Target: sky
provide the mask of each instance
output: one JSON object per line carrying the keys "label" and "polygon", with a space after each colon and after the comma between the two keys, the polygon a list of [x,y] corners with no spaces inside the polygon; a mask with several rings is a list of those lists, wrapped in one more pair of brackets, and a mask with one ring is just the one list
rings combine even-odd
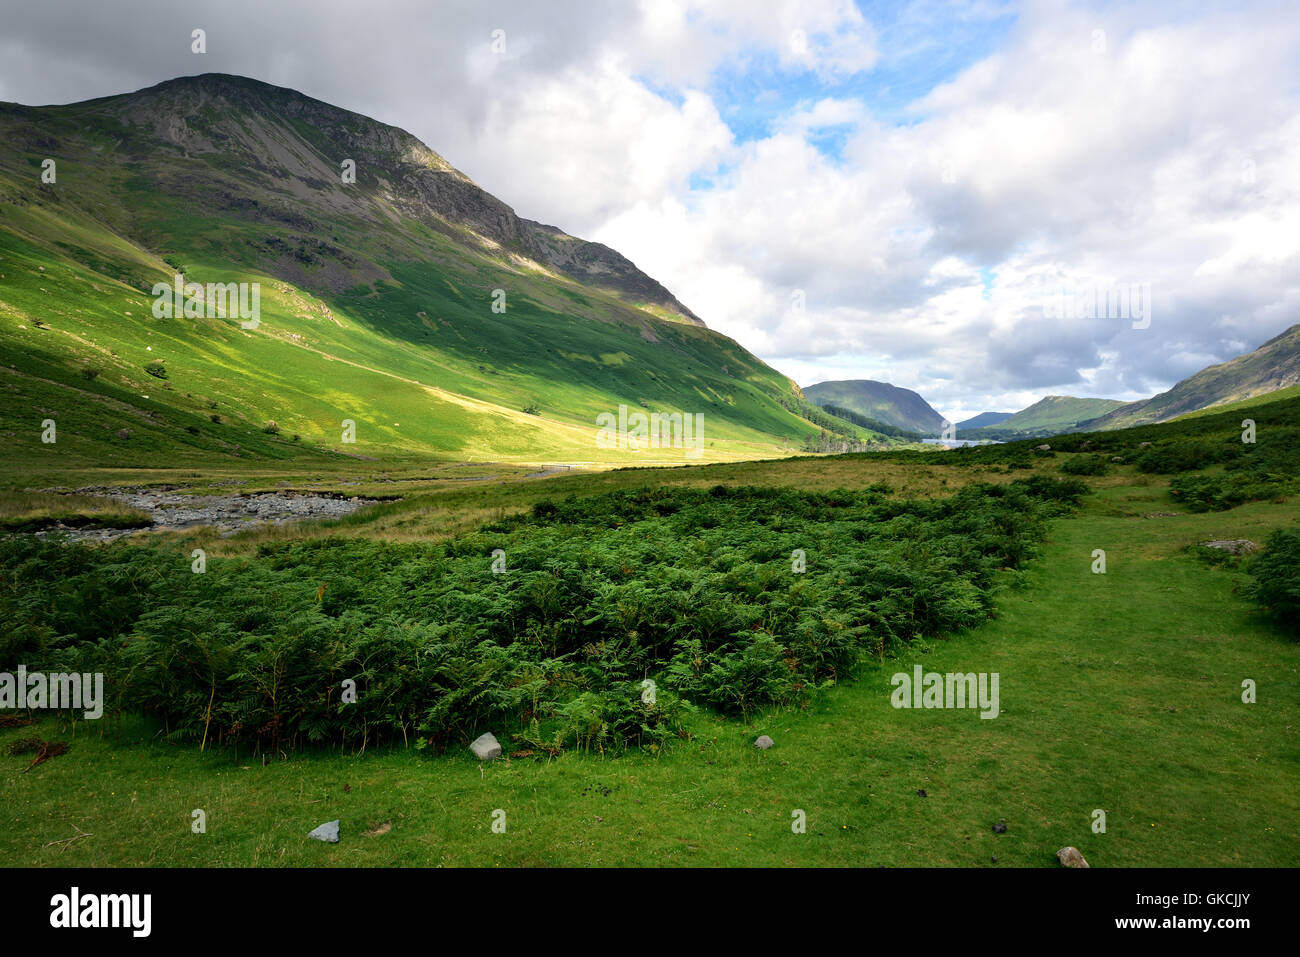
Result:
{"label": "sky", "polygon": [[[844,0],[517,0],[497,2],[223,0],[219,4],[132,0],[0,1],[0,101],[63,103],[138,89],[178,76],[225,71],[285,86],[408,130],[521,215],[617,248],[707,322],[804,386],[823,380],[871,378],[916,390],[953,421],[983,411],[1016,411],[1049,394],[1137,399],[1154,394],[1204,367],[1251,350],[1300,320],[1300,9],[1294,3],[1070,2],[1063,0],[879,3]],[[194,29],[206,32],[206,53],[191,52]]]}

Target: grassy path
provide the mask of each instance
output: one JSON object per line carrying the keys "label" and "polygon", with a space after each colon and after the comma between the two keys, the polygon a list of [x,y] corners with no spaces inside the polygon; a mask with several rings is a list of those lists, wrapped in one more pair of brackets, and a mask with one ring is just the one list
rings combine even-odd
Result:
{"label": "grassy path", "polygon": [[[1208,515],[1143,516],[1172,510],[1159,488],[1105,488],[1079,517],[1059,522],[1018,588],[1002,594],[996,621],[871,669],[856,682],[827,692],[807,711],[769,714],[747,726],[702,715],[693,723],[694,738],[658,756],[640,753],[612,759],[572,754],[553,761],[514,760],[483,767],[462,755],[431,760],[417,751],[301,757],[270,763],[131,739],[140,729],[126,724],[120,746],[80,726],[70,752],[21,775],[28,758],[0,756],[0,855],[11,865],[849,865],[1055,866],[1055,849],[1073,843],[1094,866],[1296,866],[1300,861],[1300,647],[1266,626],[1234,591],[1241,573],[1206,567],[1181,552],[1185,544],[1217,537],[1263,539],[1268,529],[1297,522],[1300,505],[1263,503]],[[890,703],[890,676],[920,663],[930,672],[999,672],[1001,715],[984,721],[975,710],[895,710]],[[328,846],[304,837],[315,824],[342,820],[342,843]],[[0,750],[17,737],[55,732],[48,721],[36,729],[0,730]],[[1092,550],[1107,550],[1107,574],[1091,574]],[[1248,677],[1258,684],[1258,703],[1243,704],[1241,684]],[[774,736],[777,747],[760,753],[749,745],[760,732]],[[191,833],[191,810],[207,814],[207,834]],[[1091,831],[1093,809],[1106,811],[1106,833]],[[794,810],[806,812],[807,833],[791,833]],[[505,811],[506,833],[492,832],[495,809]]]}

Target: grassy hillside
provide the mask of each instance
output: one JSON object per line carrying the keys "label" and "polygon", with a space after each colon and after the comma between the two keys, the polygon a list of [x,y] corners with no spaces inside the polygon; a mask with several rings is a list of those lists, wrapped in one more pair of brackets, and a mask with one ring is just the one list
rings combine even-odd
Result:
{"label": "grassy hillside", "polygon": [[[308,456],[430,454],[445,458],[575,462],[686,461],[682,449],[600,449],[595,417],[620,410],[704,415],[703,460],[778,454],[819,431],[795,413],[792,383],[727,338],[688,321],[664,318],[666,305],[631,300],[656,294],[646,285],[629,292],[583,284],[544,261],[528,225],[402,131],[262,83],[205,77],[63,108],[0,107],[0,131],[9,146],[0,158],[0,348],[6,356],[0,430],[13,454],[108,465]],[[171,282],[178,271],[191,283],[260,283],[261,322],[250,330],[233,317],[157,319],[153,284]],[[339,157],[356,159],[357,183],[340,182]],[[39,441],[45,419],[58,423],[58,443]],[[57,182],[40,182],[44,158],[57,161]],[[344,418],[356,423],[356,444],[342,442]],[[165,379],[145,371],[160,363]]]}
{"label": "grassy hillside", "polygon": [[1174,420],[1202,417],[1212,415],[1237,413],[1259,408],[1278,401],[1300,398],[1300,384],[1268,392],[1255,397],[1249,398],[1214,406],[1185,414]]}
{"label": "grassy hillside", "polygon": [[1250,353],[1207,368],[1180,382],[1171,389],[1152,398],[1118,408],[1089,424],[1090,428],[1111,429],[1165,421],[1190,413],[1260,396],[1300,384],[1300,325],[1294,325]]}
{"label": "grassy hillside", "polygon": [[916,392],[873,380],[843,380],[818,383],[803,389],[804,396],[819,405],[833,405],[896,428],[926,435],[938,434],[942,430],[945,420]]}
{"label": "grassy hillside", "polygon": [[1002,439],[1033,436],[1045,436],[1067,431],[1125,404],[1117,400],[1060,396],[1047,396],[1025,409],[1010,416],[993,426],[961,431],[961,437]]}
{"label": "grassy hillside", "polygon": [[956,424],[957,428],[961,431],[991,426],[995,426],[1009,418],[1016,413],[985,412]]}

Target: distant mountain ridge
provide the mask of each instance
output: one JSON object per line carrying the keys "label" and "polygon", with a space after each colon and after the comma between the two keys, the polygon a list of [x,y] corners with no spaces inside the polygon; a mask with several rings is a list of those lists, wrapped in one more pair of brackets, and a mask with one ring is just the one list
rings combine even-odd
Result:
{"label": "distant mountain ridge", "polygon": [[947,420],[930,406],[917,392],[874,380],[837,380],[817,383],[803,389],[804,396],[819,406],[832,405],[841,407],[897,428],[929,435],[941,433]]}
{"label": "distant mountain ridge", "polygon": [[1016,413],[1010,412],[984,412],[956,424],[959,431],[970,430],[998,425]]}
{"label": "distant mountain ridge", "polygon": [[1206,368],[1183,380],[1167,391],[1148,399],[1126,404],[1108,412],[1087,425],[1090,430],[1114,429],[1167,421],[1183,415],[1258,396],[1300,384],[1300,324],[1296,324],[1266,342],[1254,351]]}
{"label": "distant mountain ridge", "polygon": [[1131,402],[1049,395],[1023,410],[998,421],[973,424],[991,413],[985,413],[958,425],[960,431],[972,438],[1021,438],[1081,431],[1113,430],[1169,421],[1179,417],[1213,411],[1219,407],[1241,403],[1300,386],[1300,324],[1293,325],[1253,351],[1204,369],[1183,380],[1165,392],[1148,399]]}
{"label": "distant mountain ridge", "polygon": [[965,438],[1001,438],[1030,437],[1064,433],[1126,404],[1119,400],[1050,395],[1045,397],[994,425],[965,430]]}

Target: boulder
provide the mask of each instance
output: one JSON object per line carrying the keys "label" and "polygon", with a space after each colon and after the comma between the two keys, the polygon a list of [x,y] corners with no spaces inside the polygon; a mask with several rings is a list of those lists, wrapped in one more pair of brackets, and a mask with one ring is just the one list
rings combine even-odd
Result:
{"label": "boulder", "polygon": [[502,747],[498,741],[491,732],[486,732],[470,744],[470,749],[480,761],[499,759],[502,755]]}
{"label": "boulder", "polygon": [[1248,554],[1258,550],[1258,546],[1250,540],[1216,540],[1202,543],[1203,547],[1219,549],[1234,555]]}
{"label": "boulder", "polygon": [[1056,855],[1061,865],[1065,867],[1074,868],[1089,868],[1090,866],[1077,849],[1071,846],[1067,846],[1059,850]]}
{"label": "boulder", "polygon": [[1043,443],[1035,447],[1035,450],[1040,451],[1050,451],[1051,447],[1050,444]]}
{"label": "boulder", "polygon": [[764,750],[771,748],[774,744],[773,738],[766,735],[760,735],[754,743],[754,747]]}
{"label": "boulder", "polygon": [[322,824],[311,831],[308,836],[324,842],[335,843],[339,843],[339,830],[340,820],[336,820]]}

